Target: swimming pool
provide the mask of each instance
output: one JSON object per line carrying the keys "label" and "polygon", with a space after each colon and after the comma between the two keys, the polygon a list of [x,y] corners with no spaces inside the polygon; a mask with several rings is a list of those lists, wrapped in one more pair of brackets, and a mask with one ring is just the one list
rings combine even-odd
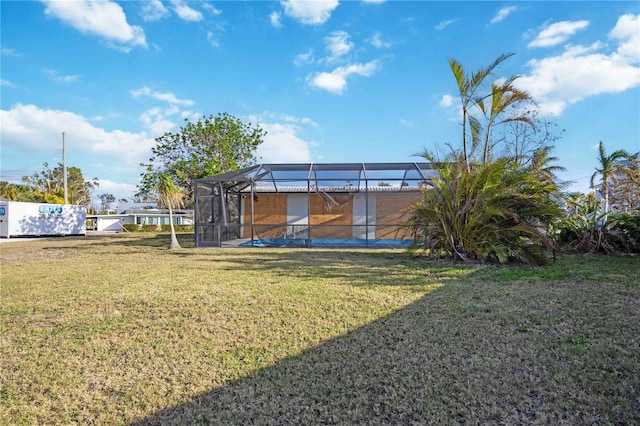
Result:
{"label": "swimming pool", "polygon": [[413,240],[392,239],[341,239],[337,238],[333,239],[295,239],[273,238],[264,238],[251,241],[247,241],[240,244],[240,246],[267,247],[302,247],[332,248],[347,247],[360,248],[364,247],[375,248],[408,248],[413,242]]}

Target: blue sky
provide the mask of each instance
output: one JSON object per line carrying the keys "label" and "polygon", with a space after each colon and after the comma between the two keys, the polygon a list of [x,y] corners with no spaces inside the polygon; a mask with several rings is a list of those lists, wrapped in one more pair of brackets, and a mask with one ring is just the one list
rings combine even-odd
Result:
{"label": "blue sky", "polygon": [[620,149],[640,151],[640,2],[573,1],[555,2],[315,1],[101,1],[79,0],[71,1],[1,1],[1,179],[12,182],[41,170],[43,161],[53,165],[62,161],[62,132],[66,132],[66,165],[80,167],[85,178],[97,177],[101,183],[94,195],[110,193],[121,199],[133,196],[142,170],[138,164],[149,159],[155,138],[168,131],[178,131],[184,120],[226,112],[269,131],[258,153],[261,162],[419,162],[416,152],[459,145],[461,137],[459,106],[455,83],[447,61],[453,57],[471,71],[488,64],[505,51],[517,53],[497,69],[496,78],[520,74],[519,85],[534,97],[541,112],[565,131],[553,151],[567,171],[560,177],[575,181],[571,189],[586,191],[596,164],[596,146],[601,139],[609,152]]}

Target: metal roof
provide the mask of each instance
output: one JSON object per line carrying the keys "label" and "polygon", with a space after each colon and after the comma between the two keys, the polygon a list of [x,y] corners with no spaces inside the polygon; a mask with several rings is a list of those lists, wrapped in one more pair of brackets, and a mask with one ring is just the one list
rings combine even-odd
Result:
{"label": "metal roof", "polygon": [[261,192],[299,192],[299,187],[304,187],[304,192],[310,189],[329,191],[355,191],[364,190],[397,191],[417,190],[424,185],[428,185],[435,173],[430,162],[412,163],[309,163],[287,164],[261,164],[235,171],[228,172],[196,180],[196,186],[224,185],[225,189],[239,192],[246,190],[251,190]]}

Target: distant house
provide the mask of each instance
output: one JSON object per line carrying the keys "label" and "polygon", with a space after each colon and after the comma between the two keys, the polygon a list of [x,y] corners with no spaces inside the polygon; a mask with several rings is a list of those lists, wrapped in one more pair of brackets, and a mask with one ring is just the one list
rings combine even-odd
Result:
{"label": "distant house", "polygon": [[[614,178],[609,180],[609,207],[610,211],[617,212],[640,208],[640,192],[637,181],[633,181],[629,179],[628,174],[629,169],[637,174],[640,169],[640,151],[631,156],[631,159],[621,159],[616,162],[618,166],[627,170],[620,169],[616,170]],[[601,183],[595,187],[596,200],[602,200],[604,196]]]}
{"label": "distant house", "polygon": [[[87,215],[87,219],[90,223],[89,228],[98,231],[113,231],[118,232],[124,230],[124,225],[128,223],[140,225],[166,225],[170,224],[169,209],[161,209],[152,204],[126,203],[118,209],[119,213],[102,215]],[[173,211],[173,220],[175,225],[193,225],[193,220],[194,214],[193,210],[182,209]]]}

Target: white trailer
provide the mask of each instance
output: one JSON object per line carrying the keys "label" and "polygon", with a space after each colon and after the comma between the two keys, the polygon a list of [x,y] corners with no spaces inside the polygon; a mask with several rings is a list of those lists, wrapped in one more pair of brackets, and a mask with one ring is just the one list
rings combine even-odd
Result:
{"label": "white trailer", "polygon": [[86,210],[84,206],[8,201],[0,201],[0,238],[48,236],[86,235]]}

